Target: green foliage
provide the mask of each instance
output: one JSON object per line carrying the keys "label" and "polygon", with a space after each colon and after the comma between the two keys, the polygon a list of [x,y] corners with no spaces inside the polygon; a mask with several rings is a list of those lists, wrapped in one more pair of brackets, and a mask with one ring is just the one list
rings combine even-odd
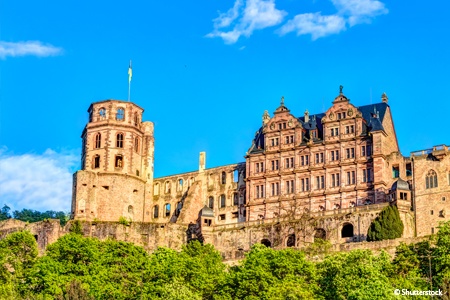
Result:
{"label": "green foliage", "polygon": [[313,257],[315,256],[328,254],[330,251],[332,246],[330,242],[319,238],[315,238],[313,243],[309,245],[308,246],[308,247],[304,249],[304,251],[309,257]]}
{"label": "green foliage", "polygon": [[372,223],[368,231],[367,238],[368,241],[377,241],[389,239],[393,239],[400,238],[403,233],[404,226],[400,218],[398,210],[396,206],[389,205],[382,210],[380,214]]}
{"label": "green foliage", "polygon": [[10,211],[10,207],[6,205],[4,205],[2,209],[0,211],[0,221],[9,219],[10,217],[11,219],[11,216],[9,212]]}
{"label": "green foliage", "polygon": [[130,224],[130,221],[125,218],[126,217],[121,216],[119,219],[118,223],[119,221],[119,225],[120,224],[127,226],[131,225]]}
{"label": "green foliage", "polygon": [[76,234],[82,235],[83,234],[83,230],[81,222],[78,220],[74,220],[71,225],[69,229],[70,232]]}
{"label": "green foliage", "polygon": [[58,211],[60,212],[50,210],[45,212],[41,212],[29,209],[22,209],[21,211],[17,211],[17,210],[13,212],[13,217],[18,220],[31,223],[45,220],[46,219],[59,219],[62,226],[66,224],[69,219],[69,218],[68,214],[61,211]]}

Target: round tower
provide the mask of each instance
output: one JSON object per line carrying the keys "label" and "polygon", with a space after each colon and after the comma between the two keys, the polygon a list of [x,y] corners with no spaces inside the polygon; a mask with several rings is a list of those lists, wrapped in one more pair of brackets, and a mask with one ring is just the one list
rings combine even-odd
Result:
{"label": "round tower", "polygon": [[89,120],[82,133],[82,170],[74,173],[74,191],[72,203],[72,212],[75,219],[109,221],[118,221],[120,217],[135,221],[144,221],[146,211],[146,196],[152,188],[153,174],[154,140],[152,122],[142,122],[143,109],[134,103],[117,100],[105,100],[91,104],[88,110]]}

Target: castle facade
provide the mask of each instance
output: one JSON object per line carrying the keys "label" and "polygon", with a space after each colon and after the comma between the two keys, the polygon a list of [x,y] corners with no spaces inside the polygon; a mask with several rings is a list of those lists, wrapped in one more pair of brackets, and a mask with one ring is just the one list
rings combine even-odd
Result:
{"label": "castle facade", "polygon": [[[212,244],[223,253],[224,258],[238,258],[256,242],[272,247],[303,247],[318,238],[329,240],[335,244],[365,241],[369,225],[386,205],[397,205],[404,225],[404,237],[425,236],[436,232],[439,222],[450,220],[450,147],[443,145],[411,153],[409,157],[402,156],[398,144],[392,115],[387,96],[383,94],[381,102],[357,107],[343,94],[341,89],[328,111],[318,114],[310,114],[306,111],[302,116],[296,116],[285,106],[283,98],[272,116],[266,111],[243,162],[214,168],[206,168],[206,153],[200,152],[198,171],[157,178],[153,178],[154,146],[153,123],[142,121],[143,109],[129,101],[107,100],[94,103],[88,108],[89,120],[82,134],[82,169],[74,174],[72,208],[72,218],[90,223],[127,221],[139,225],[139,236],[133,240],[151,250],[159,246],[178,247],[194,238]],[[99,229],[92,227],[89,231],[94,237]]]}

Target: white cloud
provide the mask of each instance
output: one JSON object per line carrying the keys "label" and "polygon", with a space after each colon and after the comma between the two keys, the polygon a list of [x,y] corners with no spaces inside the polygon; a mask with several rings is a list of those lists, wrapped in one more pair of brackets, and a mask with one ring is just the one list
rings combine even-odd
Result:
{"label": "white cloud", "polygon": [[4,59],[9,56],[13,57],[24,56],[30,56],[28,55],[41,57],[52,56],[57,55],[62,53],[62,49],[49,44],[44,44],[39,41],[32,41],[12,42],[0,41],[0,58]]}
{"label": "white cloud", "polygon": [[[220,37],[228,44],[234,44],[242,36],[249,37],[255,31],[280,24],[287,13],[286,12],[275,8],[275,0],[246,0],[244,9],[242,0],[236,0],[233,7],[225,13],[221,13],[218,18],[214,19],[214,31],[206,35],[208,37]],[[232,29],[226,30],[221,29],[234,25]]]}
{"label": "white cloud", "polygon": [[20,155],[8,154],[6,150],[0,151],[0,207],[6,204],[15,210],[20,210],[24,208],[42,211],[50,210],[61,211],[69,211],[71,206],[72,188],[72,172],[79,167],[79,157],[72,152],[64,152],[58,153],[48,148],[43,154],[24,154]]}
{"label": "white cloud", "polygon": [[353,26],[360,23],[367,23],[371,21],[376,16],[389,13],[385,7],[384,3],[376,0],[332,0],[333,3],[338,10],[340,14],[348,16],[348,22],[350,26]]}
{"label": "white cloud", "polygon": [[340,16],[336,15],[332,15],[324,16],[319,13],[306,13],[297,15],[280,28],[279,33],[282,35],[294,31],[299,35],[311,34],[313,40],[323,37],[327,35],[334,34],[338,33],[346,28],[346,24],[345,19]]}

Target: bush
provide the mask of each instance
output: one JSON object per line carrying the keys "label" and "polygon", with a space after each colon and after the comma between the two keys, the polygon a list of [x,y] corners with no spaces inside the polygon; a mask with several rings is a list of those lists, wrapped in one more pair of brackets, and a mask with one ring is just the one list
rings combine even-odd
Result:
{"label": "bush", "polygon": [[368,231],[367,238],[368,241],[379,241],[389,239],[393,239],[400,238],[403,233],[404,226],[400,218],[398,210],[396,206],[392,206],[390,205],[382,210],[380,214],[372,223]]}

